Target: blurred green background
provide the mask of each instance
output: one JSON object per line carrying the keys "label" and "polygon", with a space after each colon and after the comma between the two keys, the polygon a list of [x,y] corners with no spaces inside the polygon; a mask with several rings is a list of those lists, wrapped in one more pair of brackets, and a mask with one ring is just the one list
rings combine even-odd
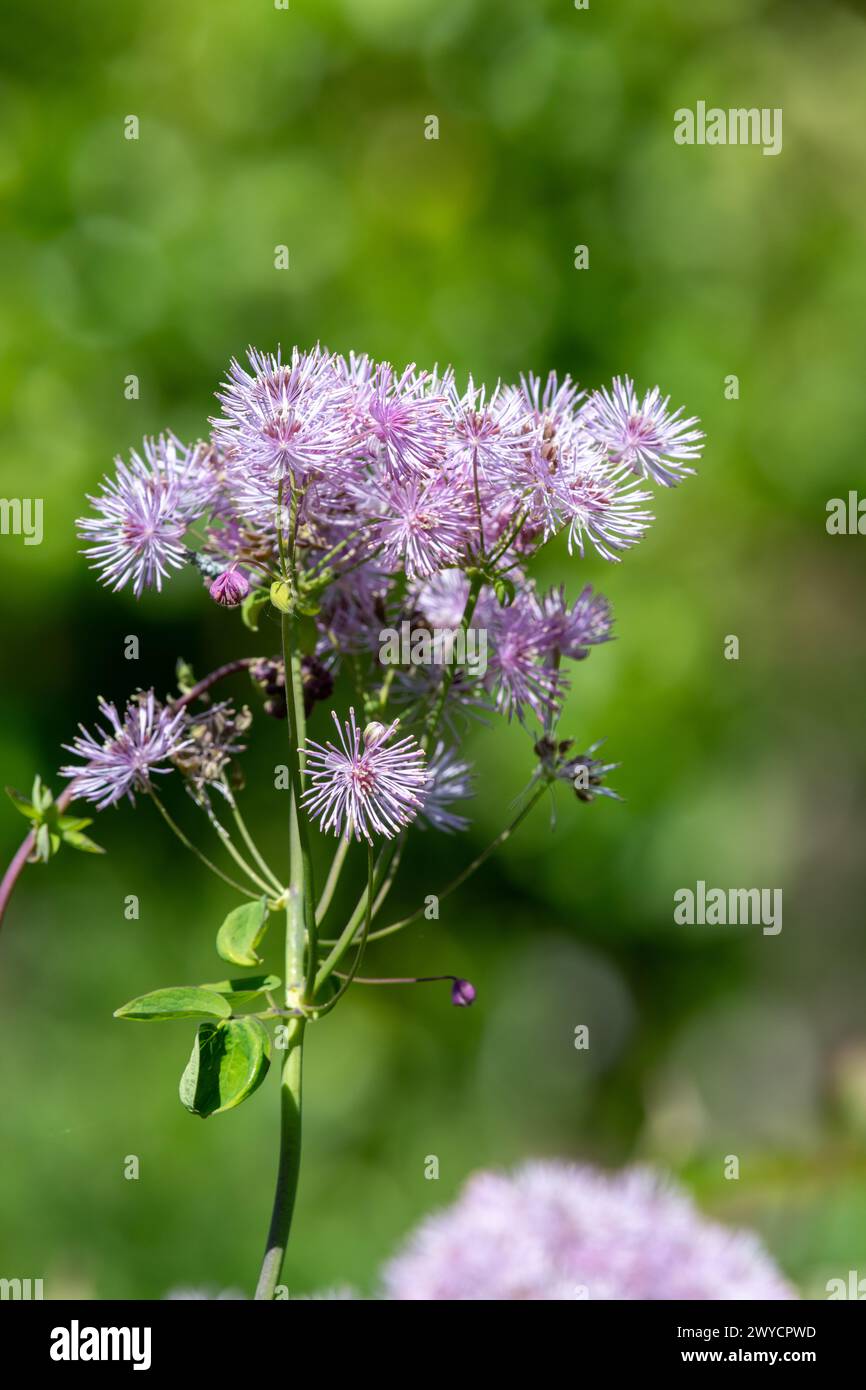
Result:
{"label": "blurred green background", "polygon": [[[479,988],[474,1010],[451,1010],[445,987],[355,993],[310,1039],[301,1199],[285,1281],[294,1293],[347,1282],[370,1292],[380,1263],[418,1216],[451,1198],[471,1170],[551,1153],[613,1165],[645,1159],[683,1175],[708,1213],[756,1228],[802,1292],[822,1297],[827,1279],[866,1271],[866,947],[863,929],[864,538],[826,535],[826,501],[862,484],[866,402],[862,382],[866,287],[866,25],[860,5],[677,0],[575,9],[565,0],[295,0],[286,12],[269,3],[82,0],[4,9],[0,26],[0,495],[44,497],[44,544],[2,536],[0,775],[25,790],[35,769],[51,778],[77,722],[139,683],[169,690],[178,654],[202,672],[235,655],[276,649],[206,602],[193,574],[140,602],[102,592],[77,552],[73,522],[113,457],[164,426],[197,437],[231,354],[314,343],[455,368],[487,382],[553,367],[592,387],[625,370],[702,416],[709,443],[699,478],[659,497],[655,530],[619,567],[548,554],[541,580],[598,584],[614,603],[619,637],[578,668],[562,728],[584,745],[605,735],[624,802],[546,806],[441,914],[370,953],[378,974],[459,972]],[[25,873],[0,937],[0,1275],[45,1278],[48,1296],[159,1297],[176,1285],[252,1288],[261,1254],[276,1162],[276,1076],[241,1111],[202,1123],[183,1112],[175,1094],[192,1029],[116,1024],[111,1010],[143,989],[215,977],[214,931],[231,900],[171,844],[149,811],[124,808],[95,825],[105,859],[71,855]],[[470,838],[417,837],[392,904],[398,913],[436,889],[499,829],[533,762],[521,730],[499,726],[472,736],[480,777]],[[784,151],[675,146],[672,112],[697,102],[784,109]],[[696,883],[783,888],[784,929],[675,927],[673,891]],[[246,808],[276,858],[285,835],[270,769],[283,758],[284,727],[260,720]],[[4,860],[25,828],[8,802],[0,812]],[[123,660],[124,636],[140,637],[140,661]],[[140,921],[123,920],[128,893],[141,896]],[[590,1024],[590,1051],[572,1046],[579,1023]],[[740,1156],[740,1181],[724,1180],[727,1154]],[[140,1156],[140,1180],[123,1179],[127,1154]],[[575,245],[589,246],[590,269],[573,269]],[[139,141],[122,138],[128,114],[140,117]],[[273,269],[277,244],[289,246],[290,270]],[[439,1156],[439,1181],[424,1180],[425,1156]],[[740,660],[724,659],[726,635],[739,636]],[[140,377],[140,399],[124,399],[128,374]],[[423,139],[429,114],[439,118],[439,141]]]}

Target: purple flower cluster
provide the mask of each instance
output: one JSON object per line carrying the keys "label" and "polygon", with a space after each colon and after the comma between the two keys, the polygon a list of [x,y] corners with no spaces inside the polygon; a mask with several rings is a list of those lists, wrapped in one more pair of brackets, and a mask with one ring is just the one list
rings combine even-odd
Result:
{"label": "purple flower cluster", "polygon": [[339,569],[375,563],[377,571],[425,578],[497,547],[518,513],[524,520],[506,550],[516,563],[561,529],[581,551],[587,541],[609,560],[641,538],[651,520],[642,479],[672,485],[692,470],[703,438],[695,420],[671,411],[656,387],[639,400],[630,378],[616,379],[612,389],[585,395],[568,379],[527,377],[488,394],[471,381],[461,392],[451,371],[428,373],[409,366],[402,373],[364,357],[341,357],[318,349],[292,352],[290,359],[249,350],[249,371],[234,360],[218,397],[222,407],[209,443],[185,450],[173,436],[145,443],[92,500],[98,515],[79,522],[95,566],[115,588],[132,580],[136,594],[161,582],[184,561],[184,535],[208,513],[219,524],[209,543],[216,554],[267,561],[280,508],[294,507],[298,539],[310,563],[340,546]]}
{"label": "purple flower cluster", "polygon": [[[328,688],[346,662],[366,696],[382,685],[380,708],[388,721],[398,709],[406,736],[398,745],[361,748],[354,718],[340,748],[311,749],[309,812],[337,834],[390,834],[421,812],[426,823],[448,831],[466,824],[449,806],[466,793],[468,772],[454,748],[440,747],[428,769],[426,792],[409,766],[406,738],[414,732],[427,749],[430,711],[436,707],[435,732],[458,737],[463,718],[496,711],[551,734],[570,684],[565,662],[580,661],[612,635],[608,601],[587,585],[570,604],[562,587],[539,593],[528,569],[537,551],[559,533],[580,556],[590,547],[610,561],[641,539],[651,522],[649,484],[674,485],[693,470],[704,440],[697,421],[671,408],[657,387],[640,396],[628,377],[587,395],[569,378],[527,376],[513,385],[459,387],[453,371],[398,370],[364,356],[334,354],[318,347],[287,356],[250,350],[245,366],[234,360],[217,395],[221,408],[207,440],[187,448],[171,435],[144,442],[91,499],[95,514],[79,521],[87,557],[111,587],[160,588],[172,572],[189,563],[198,569],[214,602],[228,609],[266,601],[291,566],[291,600],[316,623],[312,660]],[[407,620],[424,629],[484,634],[484,665],[460,660],[447,674],[432,664],[410,662],[388,678],[380,653],[383,631]],[[390,781],[382,795],[367,790],[367,776],[390,760]]]}
{"label": "purple flower cluster", "polygon": [[186,706],[160,703],[153,690],[135,692],[121,717],[115,705],[99,698],[99,710],[108,727],[97,726],[93,734],[82,725],[80,733],[66,749],[84,762],[61,767],[59,774],[71,780],[72,795],[93,802],[100,810],[126,797],[134,804],[136,794],[154,791],[153,778],[178,769],[182,773],[188,792],[198,804],[207,805],[209,787],[226,797],[231,796],[226,776],[238,754],[244,752],[246,745],[240,741],[252,722],[249,709],[236,710],[226,701],[195,713]]}
{"label": "purple flower cluster", "polygon": [[791,1299],[797,1296],[753,1235],[706,1220],[683,1190],[640,1167],[615,1174],[557,1162],[534,1162],[512,1174],[482,1173],[471,1179],[454,1206],[425,1220],[404,1249],[384,1270],[384,1296],[391,1300],[720,1300]]}

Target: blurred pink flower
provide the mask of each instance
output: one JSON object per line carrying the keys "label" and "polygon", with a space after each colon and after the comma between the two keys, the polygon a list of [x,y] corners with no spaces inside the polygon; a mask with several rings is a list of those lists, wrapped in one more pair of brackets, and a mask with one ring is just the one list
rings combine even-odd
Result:
{"label": "blurred pink flower", "polygon": [[529,1163],[512,1174],[480,1173],[471,1179],[454,1205],[426,1219],[384,1271],[384,1297],[391,1300],[640,1300],[791,1299],[797,1297],[753,1234],[729,1229],[702,1216],[684,1190],[646,1169],[636,1168],[614,1174],[554,1161]]}

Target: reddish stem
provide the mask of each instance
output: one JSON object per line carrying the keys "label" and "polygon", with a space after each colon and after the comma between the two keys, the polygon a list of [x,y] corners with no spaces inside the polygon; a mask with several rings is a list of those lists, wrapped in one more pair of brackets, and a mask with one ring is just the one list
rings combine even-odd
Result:
{"label": "reddish stem", "polygon": [[197,683],[184,695],[174,702],[177,707],[185,707],[199,697],[219,681],[242,670],[250,667],[259,661],[260,657],[249,657],[234,660],[216,669]]}
{"label": "reddish stem", "polygon": [[[0,925],[16,882],[35,847],[35,831],[29,831],[16,853],[13,857],[0,884]],[[59,797],[56,804],[58,809],[61,813],[66,809],[72,799],[69,788],[65,788]]]}

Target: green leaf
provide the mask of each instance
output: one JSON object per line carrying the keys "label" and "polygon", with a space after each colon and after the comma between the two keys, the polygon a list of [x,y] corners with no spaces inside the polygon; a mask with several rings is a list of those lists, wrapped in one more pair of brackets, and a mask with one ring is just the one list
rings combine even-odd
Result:
{"label": "green leaf", "polygon": [[35,807],[31,801],[26,798],[14,788],[7,786],[5,789],[7,795],[17,810],[24,816],[30,820],[37,821],[41,819],[41,811]]}
{"label": "green leaf", "polygon": [[114,1017],[142,1021],[159,1021],[175,1019],[228,1018],[231,1013],[231,1006],[221,994],[200,987],[170,987],[157,990],[134,999],[115,1011]]}
{"label": "green leaf", "polygon": [[268,593],[254,590],[247,595],[241,606],[241,615],[244,625],[252,631],[257,632],[260,619],[262,612],[270,600]]}
{"label": "green leaf", "polygon": [[203,984],[200,988],[221,994],[233,1006],[247,1003],[266,992],[278,989],[282,981],[276,975],[259,975],[261,976],[242,977],[214,983]]}
{"label": "green leaf", "polygon": [[270,1064],[270,1041],[267,1031],[259,1019],[243,1018],[220,1024],[204,1023],[199,1026],[189,1061],[180,1080],[179,1093],[182,1104],[192,1113],[204,1118],[235,1108],[252,1094],[264,1079]]}
{"label": "green leaf", "polygon": [[217,952],[224,961],[241,966],[251,966],[261,963],[255,949],[264,935],[268,921],[269,910],[267,896],[259,900],[240,906],[228,914],[218,931],[216,943]]}

